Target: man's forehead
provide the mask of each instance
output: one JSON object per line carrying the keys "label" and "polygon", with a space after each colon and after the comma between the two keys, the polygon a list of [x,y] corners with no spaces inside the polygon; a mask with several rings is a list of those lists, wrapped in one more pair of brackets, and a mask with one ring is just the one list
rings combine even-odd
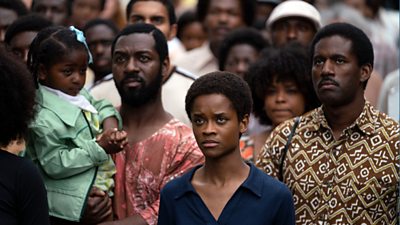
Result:
{"label": "man's forehead", "polygon": [[119,37],[119,38],[116,42],[116,49],[119,48],[127,48],[131,47],[137,49],[150,49],[154,50],[155,48],[155,41],[153,36],[149,33],[133,33],[125,35]]}
{"label": "man's forehead", "polygon": [[153,14],[159,16],[168,17],[168,10],[166,6],[162,2],[156,1],[136,1],[132,6],[131,10],[131,14],[136,14],[149,15]]}

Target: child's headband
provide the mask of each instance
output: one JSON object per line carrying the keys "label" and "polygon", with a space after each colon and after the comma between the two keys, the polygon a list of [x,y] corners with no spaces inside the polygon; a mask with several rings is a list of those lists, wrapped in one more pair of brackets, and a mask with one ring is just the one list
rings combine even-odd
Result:
{"label": "child's headband", "polygon": [[92,63],[93,61],[93,59],[91,53],[85,40],[85,38],[83,32],[73,26],[70,26],[69,29],[74,32],[75,32],[76,36],[77,36],[77,40],[85,45],[86,48],[89,56],[89,63]]}

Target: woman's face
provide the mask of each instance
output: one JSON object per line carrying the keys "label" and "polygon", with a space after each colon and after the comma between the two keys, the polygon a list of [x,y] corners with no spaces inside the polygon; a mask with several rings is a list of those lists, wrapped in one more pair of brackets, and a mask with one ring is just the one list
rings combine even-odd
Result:
{"label": "woman's face", "polygon": [[264,108],[274,127],[278,125],[282,122],[291,118],[301,115],[305,112],[305,98],[299,89],[294,81],[287,81],[277,82],[276,79],[273,83],[267,90],[265,95],[264,104]]}

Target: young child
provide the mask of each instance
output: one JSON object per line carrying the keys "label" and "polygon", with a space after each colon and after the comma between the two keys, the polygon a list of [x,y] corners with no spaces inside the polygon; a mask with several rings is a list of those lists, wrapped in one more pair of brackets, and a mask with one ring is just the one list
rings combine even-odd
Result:
{"label": "young child", "polygon": [[306,52],[300,45],[290,45],[280,49],[271,48],[266,50],[264,55],[251,67],[245,77],[253,92],[254,112],[260,123],[271,128],[260,133],[252,136],[254,143],[253,157],[254,162],[272,129],[284,121],[299,116],[310,110],[315,108],[320,105],[319,101],[314,91],[308,66],[310,63]]}
{"label": "young child", "polygon": [[52,224],[68,224],[68,221],[82,221],[94,219],[93,224],[112,218],[111,202],[110,198],[114,184],[113,177],[115,170],[113,162],[109,154],[121,151],[127,143],[125,131],[117,131],[121,126],[120,116],[113,106],[107,101],[95,101],[83,87],[85,80],[85,72],[92,59],[87,47],[83,33],[73,27],[49,27],[39,32],[30,47],[28,58],[28,66],[34,78],[37,82],[37,116],[30,129],[30,137],[27,148],[27,154],[38,166],[43,176],[48,194],[50,220]]}
{"label": "young child", "polygon": [[294,224],[294,212],[293,199],[289,190],[284,184],[260,171],[253,164],[244,162],[240,154],[239,143],[240,136],[246,131],[252,104],[250,89],[244,80],[238,76],[230,73],[218,71],[202,76],[193,83],[186,96],[186,111],[192,123],[193,131],[197,142],[205,157],[205,164],[194,168],[184,175],[168,183],[161,193],[158,225],[182,224],[223,224],[230,225],[239,224],[254,225],[281,224],[290,225]]}
{"label": "young child", "polygon": [[202,24],[194,11],[187,11],[180,16],[177,22],[177,37],[181,42],[187,51],[200,47],[207,39],[207,35],[205,30]]}

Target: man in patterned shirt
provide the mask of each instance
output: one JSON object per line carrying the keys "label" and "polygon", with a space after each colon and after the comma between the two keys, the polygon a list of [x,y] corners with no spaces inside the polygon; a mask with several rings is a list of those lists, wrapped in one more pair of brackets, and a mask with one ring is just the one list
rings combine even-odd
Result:
{"label": "man in patterned shirt", "polygon": [[[281,161],[282,154],[295,120],[286,121],[276,128],[266,142],[256,165],[272,176],[279,177],[281,172],[283,182],[287,184],[292,191],[296,210],[296,224],[397,224],[396,206],[398,202],[399,164],[399,124],[384,114],[377,111],[364,99],[364,90],[373,68],[373,52],[371,43],[365,34],[359,29],[351,25],[343,23],[335,23],[322,28],[315,36],[311,46],[313,84],[322,106],[301,116],[300,121],[287,151],[286,157]],[[283,170],[278,169],[283,161]]]}
{"label": "man in patterned shirt", "polygon": [[127,224],[131,225],[144,224],[154,225],[157,221],[159,202],[159,194],[162,187],[169,181],[180,175],[192,167],[203,162],[203,156],[197,145],[191,129],[164,110],[161,97],[162,78],[168,74],[169,63],[167,42],[162,32],[150,24],[139,23],[125,27],[116,37],[112,46],[112,70],[115,83],[122,100],[122,104],[120,108],[120,113],[123,120],[123,128],[128,134],[129,145],[114,157],[117,171],[115,178],[115,195],[113,201],[115,217],[118,221],[103,224],[113,224],[117,225]]}

